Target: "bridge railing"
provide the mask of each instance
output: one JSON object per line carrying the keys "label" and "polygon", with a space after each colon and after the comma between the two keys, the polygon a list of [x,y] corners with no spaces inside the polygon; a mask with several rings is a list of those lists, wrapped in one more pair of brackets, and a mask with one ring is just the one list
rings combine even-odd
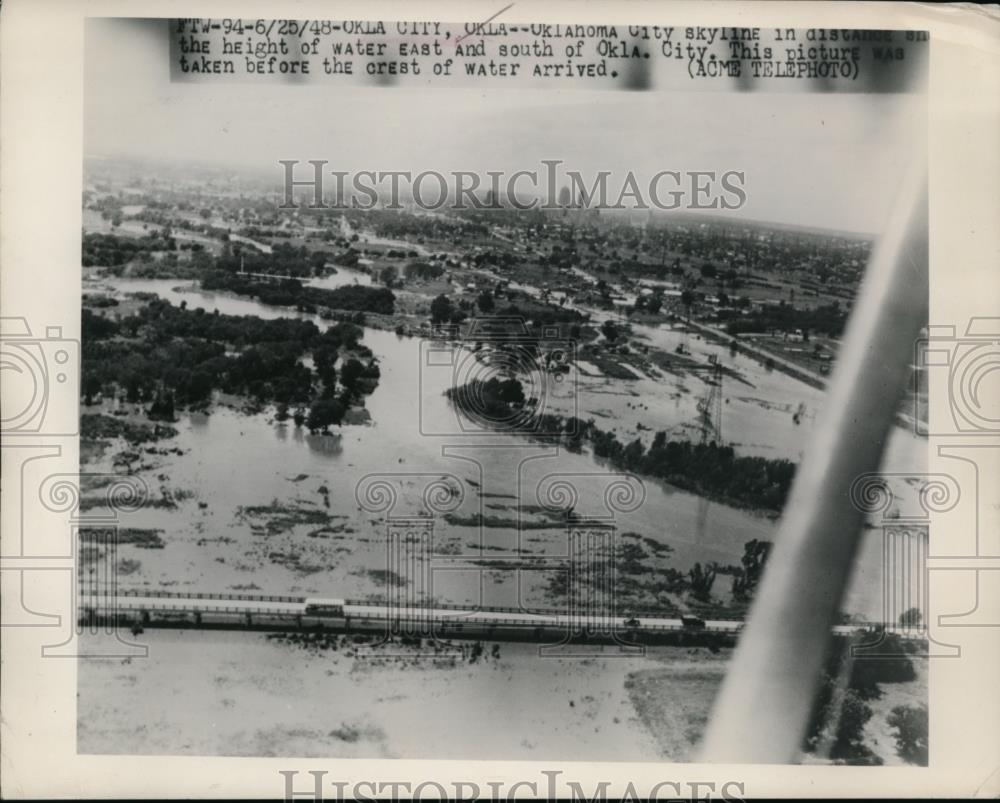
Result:
{"label": "bridge railing", "polygon": [[[410,609],[424,607],[431,609],[452,610],[472,612],[497,612],[548,615],[568,615],[575,612],[564,607],[554,608],[537,607],[473,606],[466,604],[432,602],[410,605]],[[688,613],[679,611],[637,611],[630,608],[614,614],[616,618],[644,618],[655,619],[680,618]],[[372,598],[364,599],[346,598],[344,604],[354,606],[371,606],[395,604],[383,599]],[[739,617],[707,615],[700,617],[714,621],[724,621],[743,622]]]}
{"label": "bridge railing", "polygon": [[[728,625],[693,628],[678,624],[641,622],[636,626],[624,629],[621,617],[608,617],[584,622],[589,628],[580,627],[581,622],[570,620],[534,621],[508,617],[490,619],[438,619],[432,621],[440,630],[440,635],[469,631],[490,633],[497,630],[545,631],[564,630],[569,626],[575,632],[582,630],[593,633],[610,629],[648,634],[665,633],[681,633],[714,635],[736,635],[744,630],[744,622],[732,619]],[[355,623],[368,621],[412,623],[426,625],[427,617],[417,609],[407,609],[418,613],[392,612],[377,609],[371,605],[358,607],[372,609],[365,612],[348,613],[347,617],[335,617],[313,614],[285,608],[216,606],[203,608],[180,604],[162,603],[126,603],[119,606],[117,613],[153,613],[176,614],[185,617],[216,617],[222,615],[240,619],[251,617],[295,621],[297,626],[306,621],[353,619]],[[855,623],[841,627],[850,627],[852,631],[895,630],[876,623]],[[83,604],[83,613],[92,613],[99,609],[104,615],[117,612],[100,606],[101,598],[95,598],[93,605]],[[211,598],[233,599],[224,595],[211,595]],[[124,595],[124,600],[138,595]],[[566,617],[565,612],[554,616]],[[203,600],[210,595],[201,595]]]}
{"label": "bridge railing", "polygon": [[301,596],[230,593],[170,592],[172,591],[129,589],[117,591],[117,596],[122,597],[178,598],[251,601],[262,602],[272,602],[305,603],[306,597]]}
{"label": "bridge railing", "polygon": [[[252,609],[225,606],[202,609],[164,603],[145,603],[132,608],[119,609],[123,613],[128,611],[175,614],[190,616],[198,614],[214,616],[221,615],[231,615],[237,618],[245,618],[248,614],[254,617],[266,617],[293,620],[304,619],[308,620],[339,619],[339,617],[324,617],[285,609],[265,608]],[[441,628],[442,634],[447,631],[462,631],[466,629],[477,631],[487,631],[493,629],[544,630],[563,630],[567,623],[555,621],[535,622],[503,617],[491,620],[458,621],[454,620],[439,620],[435,623]],[[639,628],[644,632],[738,632],[738,627],[709,631],[689,630],[680,625],[650,625]],[[397,616],[374,612],[370,614],[353,617],[356,621],[394,619],[401,622],[425,622],[424,616]],[[614,624],[618,619],[603,624]]]}
{"label": "bridge railing", "polygon": [[[136,589],[117,590],[117,596],[121,598],[149,598],[263,602],[275,602],[291,604],[304,604],[308,598],[303,596],[226,593],[175,592],[158,590],[146,591]],[[575,613],[564,608],[533,608],[496,606],[484,607],[473,607],[451,603],[429,603],[425,605],[411,605],[406,610],[412,611],[441,610],[472,614],[510,613],[537,616],[568,617]],[[681,615],[672,616],[668,612],[630,611],[606,618],[616,622],[634,618],[639,620],[639,626],[645,629],[656,627],[647,620],[679,619]],[[872,621],[854,621],[837,625],[855,630],[868,630],[880,628],[892,631],[896,624]],[[373,608],[390,604],[376,599],[363,600],[347,598],[343,601],[346,607]],[[717,622],[729,622],[738,627],[744,625],[744,620],[734,617],[709,616],[706,621]],[[376,616],[384,618],[398,615],[390,613],[356,614],[362,616]],[[102,599],[103,594],[86,594],[84,598]],[[296,615],[283,609],[270,609],[276,612]],[[206,610],[222,611],[227,609],[218,606]],[[401,618],[422,618],[425,614],[415,616]],[[524,620],[506,619],[497,621],[520,621]],[[245,607],[232,610],[247,611]],[[256,609],[262,612],[269,609]],[[150,604],[149,609],[157,607]]]}
{"label": "bridge railing", "polygon": [[[188,615],[197,614],[217,614],[230,613],[242,616],[248,614],[255,615],[267,615],[294,618],[301,615],[297,612],[279,608],[258,608],[252,609],[240,607],[215,607],[202,609],[179,605],[148,603],[139,605],[123,607],[119,606],[118,610],[122,612],[127,611],[155,611],[177,613]],[[114,613],[110,610],[102,610],[102,613]]]}

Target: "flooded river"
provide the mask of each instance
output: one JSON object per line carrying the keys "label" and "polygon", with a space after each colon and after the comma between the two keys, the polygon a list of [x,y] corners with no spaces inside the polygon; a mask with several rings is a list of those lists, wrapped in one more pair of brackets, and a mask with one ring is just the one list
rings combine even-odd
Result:
{"label": "flooded river", "polygon": [[[619,475],[588,454],[573,454],[517,436],[466,432],[443,394],[453,381],[447,344],[432,345],[366,327],[363,341],[379,359],[382,375],[378,388],[366,401],[372,424],[345,426],[327,437],[273,421],[273,411],[248,414],[220,405],[209,414],[180,414],[177,437],[157,444],[181,452],[145,456],[139,473],[157,496],[169,492],[177,506],[148,507],[128,516],[125,526],[162,529],[163,549],[122,546],[119,555],[137,562],[120,581],[123,585],[194,591],[259,590],[264,593],[302,593],[357,597],[384,593],[393,573],[407,572],[385,552],[387,518],[423,517],[434,520],[432,568],[422,587],[440,600],[496,606],[552,604],[545,594],[568,548],[564,526],[540,507],[559,500],[560,480],[575,489],[574,513],[598,518],[613,516],[619,533],[633,533],[669,548],[669,565],[684,572],[696,561],[738,564],[747,540],[774,538],[775,523],[763,516],[712,502],[652,480],[643,481],[643,497],[623,502],[624,511],[607,509],[606,494]],[[736,442],[769,443],[796,460],[812,421],[794,425],[785,406],[801,398],[815,408],[822,402],[821,392],[741,357],[735,363],[754,387],[729,391],[730,437]],[[85,292],[110,287],[115,293],[154,292],[172,303],[235,315],[308,318],[325,327],[319,318],[241,298],[206,292],[183,280],[105,280],[85,284]],[[653,379],[636,380],[628,394],[607,395],[606,383],[580,378],[580,408],[605,405],[613,416],[641,398],[647,425],[657,430],[677,425],[690,414]],[[871,529],[846,608],[849,612],[877,618],[881,604],[881,533]],[[902,433],[894,441],[889,460],[904,464],[919,453],[919,443]],[[364,490],[377,481],[394,504],[381,510]],[[436,509],[424,492],[438,480],[446,491]],[[111,451],[98,462],[83,467],[83,471],[109,470]],[[669,347],[672,335],[650,331],[650,340]],[[729,578],[719,577],[716,594],[728,593]],[[484,558],[507,558],[508,565],[484,564]],[[740,394],[768,403],[741,401]],[[623,413],[617,425],[628,426]]]}

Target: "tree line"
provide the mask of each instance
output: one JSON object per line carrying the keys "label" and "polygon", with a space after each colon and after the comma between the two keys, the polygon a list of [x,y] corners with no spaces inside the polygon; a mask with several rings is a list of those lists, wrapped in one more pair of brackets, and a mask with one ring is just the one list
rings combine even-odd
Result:
{"label": "tree line", "polygon": [[[789,460],[737,455],[732,447],[711,442],[706,444],[669,440],[665,431],[656,432],[648,450],[639,438],[625,445],[612,433],[599,429],[593,421],[538,412],[531,417],[529,424],[517,427],[519,432],[538,433],[535,437],[560,443],[572,451],[581,451],[584,443],[589,443],[596,457],[604,459],[617,469],[654,477],[699,495],[744,508],[780,512],[787,499],[796,468]],[[461,412],[487,422],[496,421],[499,427],[527,403],[519,379],[477,381],[448,389],[445,394]]]}
{"label": "tree line", "polygon": [[766,306],[745,316],[734,313],[726,323],[726,328],[729,334],[736,335],[749,332],[766,332],[772,330],[787,332],[800,329],[805,333],[820,333],[835,338],[841,335],[846,324],[847,314],[836,301],[810,309],[798,309],[782,301],[780,305]]}
{"label": "tree line", "polygon": [[293,307],[302,311],[314,312],[320,307],[390,315],[394,312],[395,294],[389,288],[358,285],[346,285],[332,289],[307,286],[295,279],[285,279],[274,282],[256,281],[249,277],[227,271],[211,270],[202,275],[202,287],[207,290],[219,290],[257,299],[266,304]]}
{"label": "tree line", "polygon": [[98,266],[108,266],[113,267],[124,265],[137,258],[150,255],[154,252],[169,251],[177,251],[177,244],[173,237],[153,232],[141,237],[125,237],[112,234],[90,233],[84,235],[82,243],[82,263],[83,267]]}

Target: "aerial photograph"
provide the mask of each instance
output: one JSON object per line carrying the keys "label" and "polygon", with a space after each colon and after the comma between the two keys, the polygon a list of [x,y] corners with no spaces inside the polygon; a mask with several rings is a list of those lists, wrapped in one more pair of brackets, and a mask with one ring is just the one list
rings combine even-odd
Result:
{"label": "aerial photograph", "polygon": [[[85,754],[693,762],[771,555],[797,470],[807,454],[879,234],[887,222],[912,131],[926,126],[924,98],[917,94],[672,92],[571,89],[344,87],[170,81],[162,21],[104,19],[87,22],[82,170],[79,605],[77,746]],[[810,764],[927,765],[928,679],[920,651],[926,608],[898,580],[908,569],[887,560],[887,525],[915,506],[921,489],[903,478],[888,510],[871,508],[800,754]],[[919,474],[927,442],[918,433],[924,391],[916,369],[883,451],[886,474]],[[660,196],[685,196],[676,209],[642,202],[666,170]],[[857,646],[879,642],[881,660],[859,660]],[[894,533],[918,552],[926,531]],[[608,198],[600,205],[589,191],[604,172]],[[427,180],[392,182],[377,175],[399,171]]]}

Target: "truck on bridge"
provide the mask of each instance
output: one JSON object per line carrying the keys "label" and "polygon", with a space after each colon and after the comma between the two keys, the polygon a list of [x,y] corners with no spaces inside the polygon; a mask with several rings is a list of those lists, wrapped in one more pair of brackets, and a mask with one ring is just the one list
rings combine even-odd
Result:
{"label": "truck on bridge", "polygon": [[305,615],[334,617],[343,618],[344,614],[345,599],[318,598],[306,598],[304,611]]}

